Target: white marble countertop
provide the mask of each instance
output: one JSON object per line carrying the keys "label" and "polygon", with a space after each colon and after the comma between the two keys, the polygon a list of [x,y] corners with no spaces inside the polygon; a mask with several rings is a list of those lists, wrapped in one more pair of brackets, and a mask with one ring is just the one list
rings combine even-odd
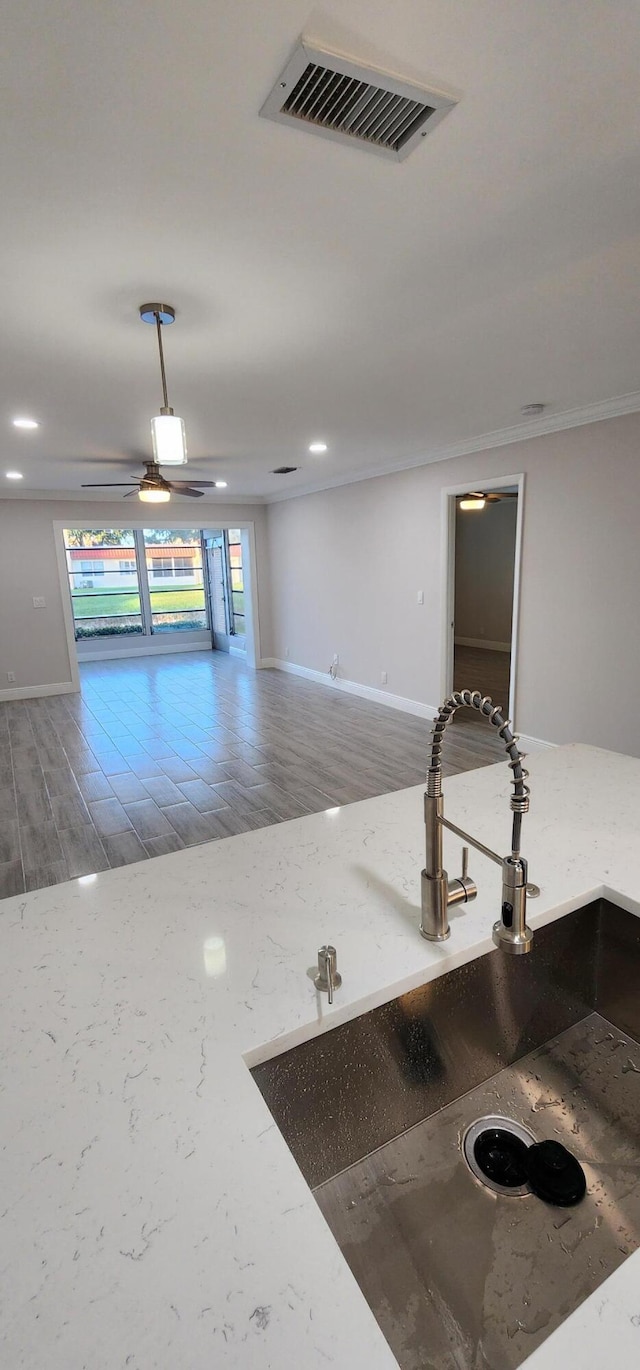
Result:
{"label": "white marble countertop", "polygon": [[[2,1270],[1,1364],[11,1370],[211,1370],[320,1370],[329,1363],[346,1370],[392,1370],[397,1365],[251,1077],[247,1067],[491,949],[491,927],[499,911],[500,871],[477,854],[471,867],[481,893],[465,915],[453,916],[451,940],[437,947],[419,937],[419,874],[424,859],[421,786],[7,900],[0,904],[0,1036],[3,1070],[0,1266]],[[543,894],[528,910],[534,928],[602,894],[640,914],[640,761],[579,745],[529,757],[533,804],[524,824],[523,849]],[[640,1362],[640,1257],[637,1252],[530,1359],[531,1370],[586,1370],[605,1361],[593,1357],[598,1335],[619,1370]],[[509,772],[503,764],[446,781],[447,815],[493,847],[509,846]],[[331,1010],[306,975],[321,942],[336,943],[344,982]],[[460,842],[445,833],[445,855],[450,871],[457,869]]]}

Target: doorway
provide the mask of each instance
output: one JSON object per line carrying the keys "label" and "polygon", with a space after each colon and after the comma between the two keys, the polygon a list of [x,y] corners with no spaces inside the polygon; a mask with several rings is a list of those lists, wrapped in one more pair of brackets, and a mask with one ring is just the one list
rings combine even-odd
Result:
{"label": "doorway", "polygon": [[244,568],[245,564],[242,530],[229,528],[205,533],[204,538],[208,584],[208,592],[211,614],[212,644],[214,649],[244,655],[246,651],[246,618]]}
{"label": "doorway", "polygon": [[229,599],[230,591],[224,544],[224,531],[218,531],[205,535],[206,570],[211,617],[212,643],[214,650],[229,652],[230,646],[230,622]]}
{"label": "doorway", "polygon": [[[515,690],[519,573],[522,513],[523,477],[511,477],[464,489],[446,491],[447,537],[447,628],[445,693],[467,688],[489,695],[513,720],[515,709]],[[481,721],[476,711],[464,711],[464,721]]]}

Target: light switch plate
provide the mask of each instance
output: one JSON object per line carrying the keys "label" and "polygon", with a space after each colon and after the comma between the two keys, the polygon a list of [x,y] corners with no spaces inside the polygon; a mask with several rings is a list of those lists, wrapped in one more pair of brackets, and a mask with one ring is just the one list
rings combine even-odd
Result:
{"label": "light switch plate", "polygon": [[33,604],[34,608],[45,608],[45,598],[41,596],[33,596]]}

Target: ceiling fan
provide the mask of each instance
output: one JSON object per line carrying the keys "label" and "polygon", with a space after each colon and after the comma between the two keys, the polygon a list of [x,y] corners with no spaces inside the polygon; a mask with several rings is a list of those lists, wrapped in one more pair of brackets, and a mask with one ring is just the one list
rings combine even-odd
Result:
{"label": "ceiling fan", "polygon": [[155,460],[144,461],[145,474],[139,478],[131,477],[127,482],[95,483],[83,484],[82,488],[123,488],[133,483],[134,488],[128,489],[124,499],[135,494],[144,502],[155,503],[168,502],[172,493],[193,497],[202,497],[205,488],[214,488],[216,481],[207,480],[183,481],[167,480],[161,473],[159,465]]}
{"label": "ceiling fan", "polygon": [[459,497],[458,502],[460,510],[480,510],[484,508],[486,504],[500,502],[505,499],[518,499],[518,491],[488,492],[477,492],[470,492]]}

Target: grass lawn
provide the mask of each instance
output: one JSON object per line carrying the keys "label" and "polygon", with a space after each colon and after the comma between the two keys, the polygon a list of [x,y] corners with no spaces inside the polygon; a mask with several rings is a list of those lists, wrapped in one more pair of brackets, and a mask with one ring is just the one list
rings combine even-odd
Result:
{"label": "grass lawn", "polygon": [[[99,593],[73,593],[74,616],[76,620],[119,614],[140,614],[139,594],[112,590]],[[172,612],[180,610],[203,610],[205,606],[204,592],[201,588],[193,590],[151,590],[150,595],[152,611],[161,613]]]}

